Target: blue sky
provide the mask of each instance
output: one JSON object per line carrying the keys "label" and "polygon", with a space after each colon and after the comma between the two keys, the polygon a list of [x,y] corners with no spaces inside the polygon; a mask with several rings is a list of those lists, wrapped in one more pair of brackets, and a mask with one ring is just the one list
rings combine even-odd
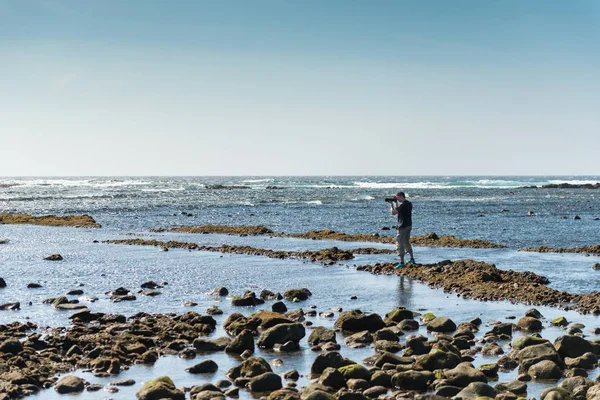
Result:
{"label": "blue sky", "polygon": [[0,175],[357,175],[598,174],[597,150],[600,144],[600,48],[600,1],[455,0],[451,1],[258,0],[254,1],[58,0],[0,0]]}

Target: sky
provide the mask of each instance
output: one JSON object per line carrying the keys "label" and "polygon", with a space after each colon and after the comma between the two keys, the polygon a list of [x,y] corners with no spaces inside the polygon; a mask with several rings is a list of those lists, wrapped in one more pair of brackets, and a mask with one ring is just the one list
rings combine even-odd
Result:
{"label": "sky", "polygon": [[600,135],[600,2],[596,0],[559,1],[537,0],[374,0],[0,0],[0,176],[210,175],[599,175]]}

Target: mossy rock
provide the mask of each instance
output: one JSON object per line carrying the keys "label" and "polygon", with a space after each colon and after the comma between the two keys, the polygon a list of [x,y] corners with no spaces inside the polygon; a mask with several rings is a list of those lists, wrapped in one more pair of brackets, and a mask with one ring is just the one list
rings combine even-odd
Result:
{"label": "mossy rock", "polygon": [[385,315],[384,321],[387,323],[398,323],[404,320],[409,319],[411,320],[415,318],[413,312],[403,307],[398,307]]}
{"label": "mossy rock", "polygon": [[421,320],[425,323],[427,323],[431,321],[437,317],[433,314],[434,313],[428,312],[421,316]]}
{"label": "mossy rock", "polygon": [[369,380],[370,376],[369,371],[363,366],[359,364],[352,364],[338,368],[338,371],[340,371],[346,380],[351,379],[360,379]]}
{"label": "mossy rock", "polygon": [[551,324],[557,326],[566,327],[569,323],[567,319],[563,316],[562,316],[551,321]]}
{"label": "mossy rock", "polygon": [[176,388],[172,380],[167,376],[162,376],[144,384],[138,391],[136,395],[139,400],[151,400],[165,398],[176,400],[185,400],[185,394]]}

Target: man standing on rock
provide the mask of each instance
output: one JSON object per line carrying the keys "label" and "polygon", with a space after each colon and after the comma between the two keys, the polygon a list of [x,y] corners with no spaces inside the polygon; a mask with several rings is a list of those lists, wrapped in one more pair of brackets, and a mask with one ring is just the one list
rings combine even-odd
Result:
{"label": "man standing on rock", "polygon": [[398,215],[398,232],[396,237],[397,239],[397,250],[400,257],[400,262],[395,268],[400,268],[405,266],[404,260],[405,258],[405,253],[408,252],[410,256],[408,263],[415,263],[412,247],[410,243],[410,234],[412,226],[412,203],[407,200],[404,192],[399,192],[395,195],[396,199],[391,205],[391,211],[392,215]]}

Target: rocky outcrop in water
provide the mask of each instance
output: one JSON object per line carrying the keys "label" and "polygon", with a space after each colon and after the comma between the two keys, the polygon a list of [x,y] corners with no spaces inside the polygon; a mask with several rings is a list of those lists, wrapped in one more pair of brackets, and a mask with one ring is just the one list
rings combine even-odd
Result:
{"label": "rocky outcrop in water", "polygon": [[5,224],[24,224],[33,225],[56,226],[81,227],[92,228],[97,228],[101,227],[90,215],[67,216],[46,215],[44,216],[34,216],[27,214],[23,214],[17,213],[13,214],[9,213],[0,213],[0,225]]}
{"label": "rocky outcrop in water", "polygon": [[202,225],[200,226],[184,226],[172,228],[161,228],[152,230],[155,232],[174,232],[185,233],[208,234],[223,234],[241,236],[253,236],[271,234],[274,232],[265,226],[236,226],[214,225]]}
{"label": "rocky outcrop in water", "polygon": [[574,248],[553,248],[545,246],[534,247],[530,248],[522,248],[518,251],[534,252],[545,253],[582,253],[588,255],[600,256],[600,244],[598,245],[583,246]]}

